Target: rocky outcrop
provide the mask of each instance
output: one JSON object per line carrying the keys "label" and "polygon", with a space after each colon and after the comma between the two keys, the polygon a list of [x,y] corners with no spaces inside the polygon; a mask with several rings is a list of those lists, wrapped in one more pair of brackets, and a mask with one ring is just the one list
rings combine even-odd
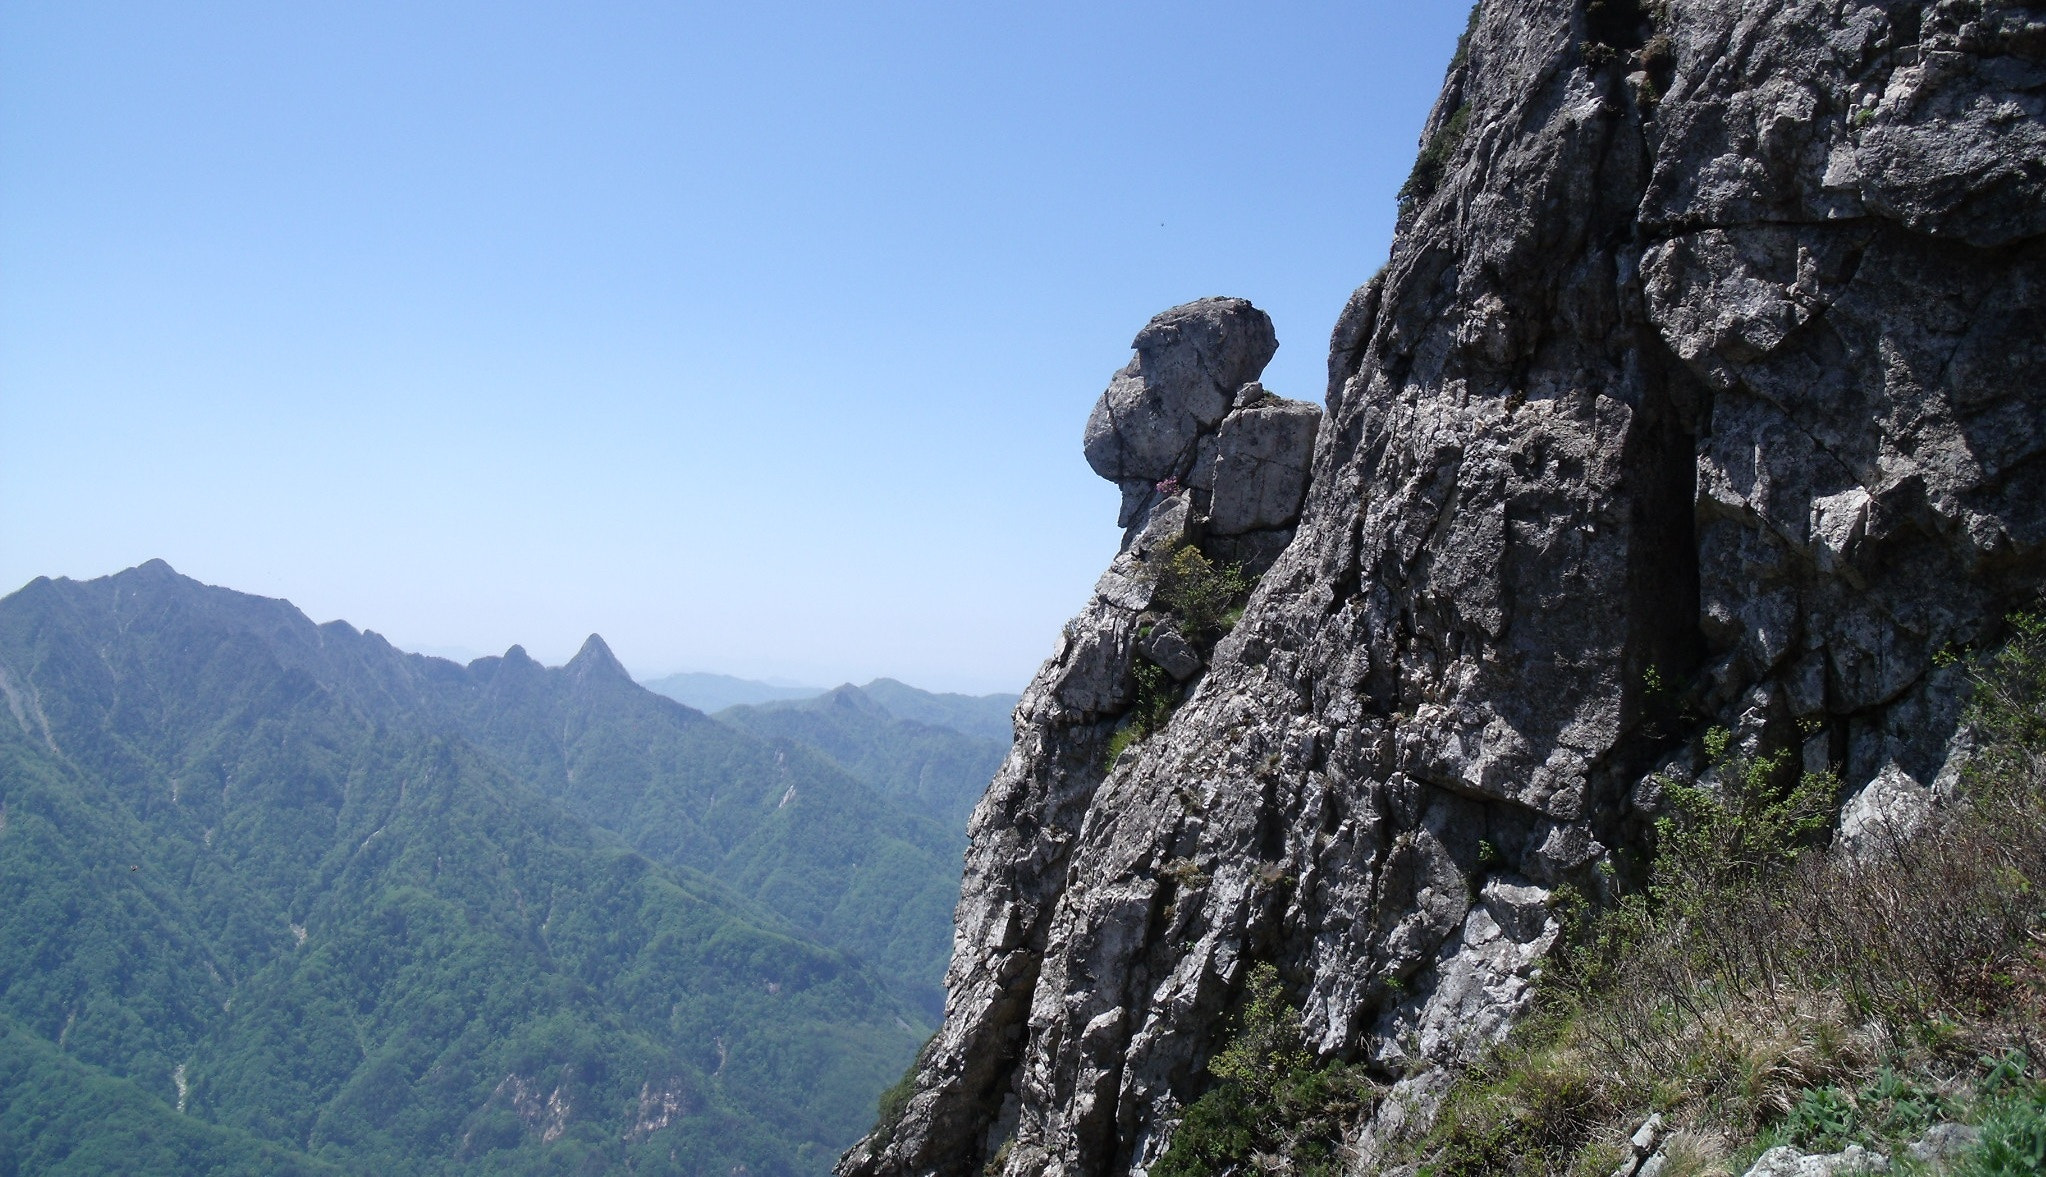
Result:
{"label": "rocky outcrop", "polygon": [[1744,1177],[1865,1177],[1891,1171],[1888,1159],[1855,1144],[1839,1153],[1827,1154],[1805,1154],[1790,1146],[1779,1146],[1766,1151],[1747,1172]]}
{"label": "rocky outcrop", "polygon": [[[1750,748],[1794,752],[1892,812],[1948,769],[1961,669],[1941,652],[1996,639],[2005,612],[2037,598],[2046,554],[2046,7],[2005,0],[1669,0],[1665,3],[1484,0],[1429,122],[1390,261],[1341,315],[1297,533],[1289,513],[1303,410],[1266,420],[1248,383],[1271,352],[1269,328],[1247,304],[1210,300],[1160,315],[1088,424],[1088,460],[1124,488],[1125,547],[1018,707],[1016,748],[975,815],[944,1029],[926,1050],[906,1112],[847,1155],[841,1174],[1014,1174],[1139,1173],[1165,1149],[1254,960],[1276,963],[1318,1051],[1371,1066],[1388,1088],[1351,1143],[1357,1169],[1371,1172],[1385,1140],[1426,1121],[1455,1067],[1512,1023],[1557,929],[1547,899],[1566,881],[1596,892],[1642,839],[1659,803],[1650,775],[1691,773],[1702,729],[1724,723]],[[1155,600],[1161,558],[1185,544],[1265,571],[1239,625],[1186,674],[1189,695],[1162,730],[1103,765],[1112,734],[1137,703],[1139,656],[1169,671]]]}

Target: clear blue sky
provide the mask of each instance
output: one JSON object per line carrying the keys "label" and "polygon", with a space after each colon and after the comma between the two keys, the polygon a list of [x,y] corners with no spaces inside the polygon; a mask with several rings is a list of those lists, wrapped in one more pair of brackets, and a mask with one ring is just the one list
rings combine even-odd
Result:
{"label": "clear blue sky", "polygon": [[1018,689],[1114,551],[1116,495],[1080,458],[1083,417],[1149,315],[1200,295],[1244,295],[1273,314],[1282,346],[1266,380],[1279,393],[1320,400],[1327,335],[1345,297],[1384,261],[1398,188],[1466,11],[1457,3],[929,3],[925,4],[103,3],[0,1],[0,594],[38,575],[99,576],[159,555],[183,572],[377,630],[402,646],[497,652],[514,642],[558,662],[596,630],[639,675],[693,668],[826,684],[887,674],[936,689]]}

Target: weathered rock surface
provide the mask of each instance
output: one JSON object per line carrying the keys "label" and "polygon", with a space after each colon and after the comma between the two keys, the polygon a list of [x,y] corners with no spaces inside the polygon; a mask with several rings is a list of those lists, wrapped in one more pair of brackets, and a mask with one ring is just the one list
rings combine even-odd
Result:
{"label": "weathered rock surface", "polygon": [[[1241,388],[1255,381],[1278,348],[1270,318],[1242,298],[1207,298],[1166,311],[1153,318],[1133,341],[1136,357],[1114,377],[1086,423],[1083,451],[1095,472],[1123,487],[1125,498],[1119,525],[1130,527],[1144,510],[1160,498],[1155,485],[1168,479],[1185,483],[1213,457],[1211,447],[1202,447],[1229,413]],[[1286,519],[1298,517],[1298,498]]]}
{"label": "weathered rock surface", "polygon": [[1765,1152],[1743,1177],[1857,1177],[1890,1172],[1890,1164],[1887,1158],[1857,1145],[1851,1145],[1840,1153],[1806,1154],[1791,1146],[1778,1146]]}
{"label": "weathered rock surface", "polygon": [[1934,1165],[1957,1160],[1980,1142],[1983,1134],[1980,1128],[1957,1123],[1948,1122],[1935,1125],[1919,1140],[1909,1145],[1907,1151],[1911,1159],[1922,1165]]}
{"label": "weathered rock surface", "polygon": [[1933,812],[1934,800],[1932,792],[1893,764],[1889,764],[1848,800],[1841,810],[1837,843],[1848,853],[1862,859],[1885,846],[1909,839]]}
{"label": "weathered rock surface", "polygon": [[1660,1114],[1654,1114],[1642,1123],[1631,1136],[1628,1143],[1628,1156],[1614,1172],[1613,1177],[1655,1177],[1667,1163],[1665,1154],[1661,1149],[1667,1135],[1666,1125]]}
{"label": "weathered rock surface", "polygon": [[[1167,1146],[1181,1108],[1199,1093],[1251,961],[1277,963],[1319,1051],[1375,1067],[1390,1089],[1352,1141],[1359,1171],[1373,1171],[1384,1142],[1427,1121],[1456,1067],[1513,1021],[1554,932],[1546,896],[1562,882],[1597,889],[1614,850],[1644,838],[1658,766],[1695,764],[1702,728],[1726,723],[1750,746],[1792,751],[1857,795],[1883,772],[1940,792],[1962,675],[1940,651],[1998,639],[2002,616],[2038,596],[2046,549],[2046,5],[2008,0],[1668,0],[1655,19],[1588,26],[1575,0],[1485,0],[1425,132],[1447,163],[1405,214],[1387,267],[1351,299],[1339,322],[1296,535],[1279,474],[1299,451],[1297,421],[1264,422],[1256,393],[1236,401],[1273,346],[1248,304],[1210,300],[1159,317],[1088,423],[1088,460],[1124,488],[1125,547],[1018,707],[1016,748],[975,815],[944,1028],[926,1051],[906,1114],[847,1154],[841,1174],[975,1174],[999,1151],[1009,1175],[1141,1173]],[[1131,667],[1161,557],[1183,542],[1267,569],[1237,628],[1213,650],[1168,726],[1103,768],[1108,739],[1136,699]]]}
{"label": "weathered rock surface", "polygon": [[1315,438],[1323,416],[1317,406],[1270,397],[1257,385],[1245,385],[1245,391],[1255,389],[1258,395],[1239,399],[1240,409],[1225,418],[1216,434],[1211,461],[1192,475],[1190,485],[1211,495],[1206,531],[1213,536],[1231,536],[1286,527],[1298,518],[1308,484]]}

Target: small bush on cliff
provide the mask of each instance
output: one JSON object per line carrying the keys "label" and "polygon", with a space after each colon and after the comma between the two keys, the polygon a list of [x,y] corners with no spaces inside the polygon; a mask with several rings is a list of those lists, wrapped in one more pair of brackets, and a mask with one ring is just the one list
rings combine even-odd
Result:
{"label": "small bush on cliff", "polygon": [[1191,544],[1179,547],[1161,569],[1153,602],[1179,619],[1181,633],[1203,652],[1232,628],[1255,581],[1238,565],[1216,563]]}
{"label": "small bush on cliff", "polygon": [[[1159,571],[1153,604],[1177,619],[1179,631],[1203,657],[1238,621],[1255,580],[1236,564],[1218,564],[1190,543],[1175,550]],[[1185,697],[1185,688],[1162,668],[1139,656],[1130,666],[1135,695],[1130,709],[1110,739],[1104,755],[1104,770],[1112,769],[1119,756],[1128,748],[1162,729]]]}
{"label": "small bush on cliff", "polygon": [[1134,701],[1119,727],[1111,734],[1104,756],[1103,771],[1111,770],[1124,751],[1164,727],[1184,697],[1184,690],[1166,670],[1140,657],[1132,661],[1131,673],[1135,686]]}
{"label": "small bush on cliff", "polygon": [[1444,122],[1421,149],[1407,179],[1399,190],[1396,199],[1399,220],[1404,221],[1437,190],[1450,161],[1466,135],[1471,112],[1468,105],[1458,107]]}
{"label": "small bush on cliff", "polygon": [[1207,1066],[1215,1085],[1189,1106],[1166,1154],[1149,1170],[1153,1177],[1207,1177],[1230,1170],[1269,1169],[1270,1163],[1283,1158],[1297,1177],[1333,1176],[1344,1171],[1339,1154],[1343,1127],[1361,1106],[1370,1086],[1356,1069],[1335,1063],[1319,1064],[1305,1044],[1297,1011],[1286,1001],[1276,968],[1260,963],[1250,972],[1248,996],[1229,1044]]}
{"label": "small bush on cliff", "polygon": [[931,1040],[928,1040],[897,1081],[882,1092],[877,1099],[877,1112],[875,1124],[869,1135],[883,1144],[890,1140],[899,1126],[915,1090],[915,1079]]}

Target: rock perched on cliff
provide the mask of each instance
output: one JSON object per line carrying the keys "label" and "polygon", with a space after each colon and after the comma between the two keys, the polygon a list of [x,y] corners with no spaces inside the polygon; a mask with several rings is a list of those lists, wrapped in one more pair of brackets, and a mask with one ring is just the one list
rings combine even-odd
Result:
{"label": "rock perched on cliff", "polygon": [[1206,298],[1158,314],[1134,340],[1135,358],[1115,376],[1086,423],[1083,452],[1094,471],[1124,488],[1125,497],[1120,526],[1131,526],[1140,512],[1156,500],[1155,485],[1166,480],[1188,481],[1204,453],[1200,443],[1211,437],[1233,405],[1238,390],[1256,380],[1278,346],[1269,317],[1242,298]]}
{"label": "rock perched on cliff", "polygon": [[[1137,358],[1114,377],[1088,424],[1084,451],[1096,471],[1125,487],[1123,546],[1081,613],[1069,622],[1016,709],[1018,741],[975,814],[958,919],[945,1025],[921,1058],[914,1091],[898,1123],[882,1126],[847,1155],[840,1168],[847,1173],[967,1173],[1014,1131],[1023,1104],[1015,1088],[1034,986],[1069,866],[1068,857],[1104,775],[1111,741],[1136,701],[1135,665],[1155,665],[1175,683],[1198,679],[1208,668],[1201,647],[1157,597],[1169,563],[1182,552],[1221,545],[1264,568],[1294,534],[1321,414],[1317,407],[1275,398],[1253,382],[1277,347],[1268,317],[1245,300],[1203,299],[1158,315],[1136,338]],[[1207,508],[1220,500],[1248,529],[1210,541]]]}
{"label": "rock perched on cliff", "polygon": [[[906,1113],[847,1156],[841,1174],[977,1174],[997,1155],[1007,1177],[1141,1173],[1165,1152],[1184,1107],[1204,1090],[1252,962],[1275,963],[1317,1052],[1372,1070],[1388,1089],[1349,1141],[1357,1171],[1374,1172],[1388,1142],[1425,1127],[1456,1069],[1513,1023],[1554,933],[1546,899],[1564,883],[1597,893],[1618,850],[1646,844],[1650,773],[1697,762],[1704,728],[1729,726],[1746,749],[1791,752],[1854,795],[1894,767],[1893,783],[1946,781],[1964,672],[1940,651],[1997,641],[2005,614],[2036,601],[2046,567],[2046,14],[2014,0],[1608,0],[1594,26],[1577,0],[1485,0],[1430,119],[1388,266],[1349,301],[1331,339],[1330,387],[1297,527],[1260,528],[1289,498],[1222,471],[1283,469],[1263,456],[1256,394],[1235,400],[1266,355],[1248,311],[1205,310],[1140,347],[1089,423],[1088,459],[1125,487],[1126,548],[1024,698],[1015,750],[975,816],[944,1027],[925,1054]],[[1221,559],[1232,542],[1271,566],[1164,726],[1102,769],[1109,738],[1139,704],[1131,666],[1164,551],[1191,540]]]}

